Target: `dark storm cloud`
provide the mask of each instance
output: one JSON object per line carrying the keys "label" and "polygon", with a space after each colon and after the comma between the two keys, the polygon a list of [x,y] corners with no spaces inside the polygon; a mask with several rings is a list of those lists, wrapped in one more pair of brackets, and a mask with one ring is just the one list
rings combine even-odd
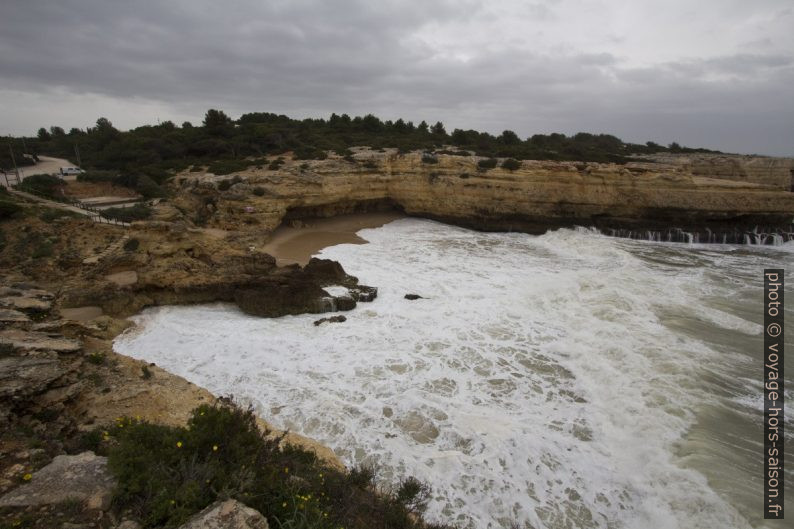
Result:
{"label": "dark storm cloud", "polygon": [[[589,2],[591,11],[565,1],[491,4],[480,1],[365,1],[130,2],[94,1],[36,2],[5,2],[0,19],[0,108],[8,132],[29,132],[49,123],[30,122],[49,101],[95,118],[110,113],[105,102],[114,100],[112,120],[119,126],[133,126],[152,119],[152,111],[165,119],[191,115],[196,121],[210,105],[234,113],[264,110],[299,116],[373,112],[386,118],[442,120],[450,127],[483,128],[496,133],[508,127],[524,135],[539,132],[583,130],[614,133],[633,141],[672,141],[731,150],[794,154],[794,104],[788,94],[794,81],[794,53],[785,49],[786,38],[747,31],[734,43],[692,45],[704,47],[703,54],[663,53],[642,35],[643,28],[604,27],[610,2]],[[784,2],[762,2],[775,17],[787,17]],[[37,112],[21,104],[35,95]],[[685,49],[672,33],[669,48]],[[54,115],[73,115],[61,108]]]}

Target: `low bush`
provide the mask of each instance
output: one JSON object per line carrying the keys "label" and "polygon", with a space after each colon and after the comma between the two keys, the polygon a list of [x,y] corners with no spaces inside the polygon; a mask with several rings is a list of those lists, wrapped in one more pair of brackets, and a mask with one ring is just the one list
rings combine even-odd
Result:
{"label": "low bush", "polygon": [[423,154],[422,158],[421,159],[422,163],[429,164],[438,164],[438,159],[436,156],[429,154]]}
{"label": "low bush", "polygon": [[498,160],[494,158],[487,158],[479,161],[478,162],[478,167],[482,169],[491,169],[496,167],[497,166]]}
{"label": "low bush", "polygon": [[96,170],[91,170],[77,175],[76,180],[82,182],[95,182],[93,183],[104,182],[117,183],[119,179],[119,175],[116,171]]}
{"label": "low bush", "polygon": [[239,159],[233,159],[231,160],[224,160],[216,161],[210,164],[207,171],[216,175],[224,175],[245,170],[250,165],[250,161]]}
{"label": "low bush", "polygon": [[124,251],[132,252],[136,251],[139,247],[140,243],[138,239],[134,238],[130,238],[132,239],[127,240],[123,246]]}
{"label": "low bush", "polygon": [[257,186],[253,188],[252,193],[255,195],[260,197],[265,195],[265,191],[266,192],[264,188],[260,186]]}
{"label": "low bush", "polygon": [[273,527],[293,527],[367,529],[374,527],[401,529],[431,527],[422,521],[421,514],[431,489],[410,477],[393,491],[380,490],[373,484],[374,474],[363,468],[344,473],[323,464],[314,453],[283,443],[284,436],[273,436],[259,430],[253,413],[230,404],[213,405],[202,405],[193,411],[186,427],[173,427],[120,418],[114,427],[106,429],[101,436],[84,436],[94,449],[109,456],[109,468],[118,479],[113,507],[120,512],[129,512],[147,527],[177,527],[193,514],[219,499],[234,498],[266,515]]}
{"label": "low bush", "polygon": [[44,208],[39,214],[39,218],[45,222],[50,223],[57,219],[66,217],[67,218],[79,218],[84,217],[76,212],[66,210],[51,208]]}
{"label": "low bush", "polygon": [[19,190],[47,198],[58,200],[63,200],[63,195],[62,190],[65,183],[62,179],[48,174],[35,174],[27,177],[15,187]]}
{"label": "low bush", "polygon": [[518,169],[522,166],[521,162],[517,160],[512,158],[507,158],[509,159],[504,160],[500,167],[510,171],[514,171]]}
{"label": "low bush", "polygon": [[123,222],[131,222],[145,220],[150,218],[152,214],[152,208],[143,204],[138,204],[128,207],[123,207],[109,208],[102,211],[101,215],[106,218],[116,220]]}

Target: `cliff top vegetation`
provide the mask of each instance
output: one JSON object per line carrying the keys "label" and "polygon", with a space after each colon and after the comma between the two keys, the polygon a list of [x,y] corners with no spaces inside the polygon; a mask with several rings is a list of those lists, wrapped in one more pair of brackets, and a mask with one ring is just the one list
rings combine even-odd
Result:
{"label": "cliff top vegetation", "polygon": [[[449,134],[441,121],[431,125],[423,121],[418,124],[400,119],[384,121],[371,114],[361,117],[333,114],[327,119],[293,119],[288,116],[261,112],[244,114],[235,121],[221,110],[210,109],[206,114],[202,124],[196,125],[186,122],[179,126],[170,121],[123,131],[117,130],[107,118],[99,118],[95,126],[87,129],[72,128],[68,132],[57,126],[39,129],[37,137],[9,138],[18,166],[31,160],[22,154],[64,157],[76,162],[78,151],[83,168],[129,172],[146,175],[161,184],[173,171],[183,170],[192,165],[217,165],[228,173],[228,169],[241,170],[247,166],[246,158],[258,158],[291,152],[296,159],[324,159],[330,150],[344,156],[355,146],[367,146],[375,149],[396,148],[401,152],[419,150],[444,154],[466,153],[491,158],[562,160],[625,163],[628,156],[665,152],[711,152],[704,149],[689,149],[673,143],[666,147],[652,142],[641,144],[627,143],[612,135],[583,133],[568,136],[559,133],[536,134],[524,139],[508,129],[498,135],[472,130],[456,129]],[[0,168],[8,170],[13,166],[8,146],[0,148]],[[453,145],[457,150],[444,149]]]}

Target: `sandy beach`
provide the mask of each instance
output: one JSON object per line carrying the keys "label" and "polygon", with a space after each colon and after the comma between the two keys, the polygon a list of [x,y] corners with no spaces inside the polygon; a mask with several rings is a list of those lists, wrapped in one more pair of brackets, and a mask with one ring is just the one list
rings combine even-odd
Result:
{"label": "sandy beach", "polygon": [[339,244],[366,244],[366,240],[356,234],[359,230],[379,227],[406,216],[402,213],[395,211],[342,215],[330,218],[322,218],[300,221],[301,227],[294,227],[290,225],[282,225],[274,231],[271,239],[261,250],[275,257],[278,265],[298,264],[305,265],[314,254],[327,247]]}

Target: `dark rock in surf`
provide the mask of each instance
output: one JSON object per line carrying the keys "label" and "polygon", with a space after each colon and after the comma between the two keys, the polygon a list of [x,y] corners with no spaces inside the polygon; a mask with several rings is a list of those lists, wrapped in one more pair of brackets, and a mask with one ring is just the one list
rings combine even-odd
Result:
{"label": "dark rock in surf", "polygon": [[340,316],[335,316],[326,318],[322,318],[313,322],[316,327],[326,322],[331,323],[338,323],[345,322],[347,318],[342,315],[338,315]]}

